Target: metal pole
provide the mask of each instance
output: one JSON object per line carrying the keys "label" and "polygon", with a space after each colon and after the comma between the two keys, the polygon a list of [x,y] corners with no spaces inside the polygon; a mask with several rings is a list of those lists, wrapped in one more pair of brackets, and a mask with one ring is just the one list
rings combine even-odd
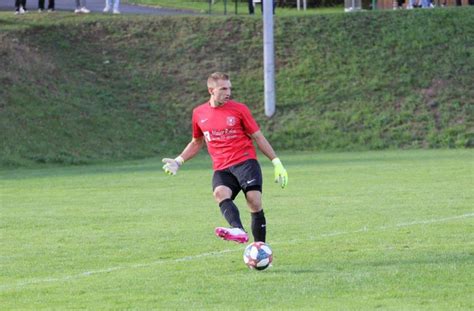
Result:
{"label": "metal pole", "polygon": [[276,100],[275,97],[275,76],[274,53],[273,12],[273,0],[263,0],[263,23],[264,29],[263,33],[264,53],[264,71],[265,113],[267,117],[272,117],[276,110],[275,105]]}
{"label": "metal pole", "polygon": [[224,15],[227,15],[227,0],[224,0]]}
{"label": "metal pole", "polygon": [[208,9],[209,14],[211,14],[212,8],[212,0],[209,0],[209,11]]}
{"label": "metal pole", "polygon": [[299,12],[300,8],[300,0],[297,0],[297,9]]}

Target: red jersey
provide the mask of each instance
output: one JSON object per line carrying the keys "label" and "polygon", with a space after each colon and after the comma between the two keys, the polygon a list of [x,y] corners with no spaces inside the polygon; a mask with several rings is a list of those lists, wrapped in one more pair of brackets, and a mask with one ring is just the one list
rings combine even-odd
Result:
{"label": "red jersey", "polygon": [[250,135],[258,131],[259,127],[252,115],[248,107],[244,104],[233,101],[229,101],[218,107],[212,107],[209,102],[200,105],[193,110],[192,120],[193,138],[199,138],[204,136],[207,146],[207,148],[213,162],[213,170],[221,170],[249,159],[257,159],[256,152]]}

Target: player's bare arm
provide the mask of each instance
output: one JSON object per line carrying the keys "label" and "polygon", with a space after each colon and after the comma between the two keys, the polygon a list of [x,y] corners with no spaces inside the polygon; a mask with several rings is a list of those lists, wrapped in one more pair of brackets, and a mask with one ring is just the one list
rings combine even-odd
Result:
{"label": "player's bare arm", "polygon": [[176,174],[180,167],[184,162],[189,160],[196,156],[202,148],[204,144],[204,140],[203,136],[198,138],[193,138],[184,149],[179,156],[173,159],[169,158],[163,158],[162,161],[164,163],[163,169],[167,174],[172,175],[176,175]]}
{"label": "player's bare arm", "polygon": [[252,138],[255,142],[260,151],[271,160],[275,159],[277,157],[275,152],[270,144],[261,131],[259,130],[251,135]]}
{"label": "player's bare arm", "polygon": [[187,161],[191,159],[195,156],[197,155],[204,145],[204,140],[203,136],[198,138],[193,138],[189,144],[185,147],[183,151],[180,155],[183,159],[183,161]]}
{"label": "player's bare arm", "polygon": [[271,160],[274,166],[274,170],[275,182],[280,184],[282,188],[285,188],[288,182],[288,175],[286,170],[270,144],[261,131],[260,130],[250,135],[255,142],[260,151]]}

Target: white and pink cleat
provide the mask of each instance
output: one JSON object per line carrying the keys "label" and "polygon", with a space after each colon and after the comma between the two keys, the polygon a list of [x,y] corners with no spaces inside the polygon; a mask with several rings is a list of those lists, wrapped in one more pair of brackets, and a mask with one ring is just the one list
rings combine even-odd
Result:
{"label": "white and pink cleat", "polygon": [[215,235],[225,240],[232,241],[234,241],[238,243],[245,243],[249,241],[248,236],[246,232],[239,228],[231,228],[217,227],[215,230]]}

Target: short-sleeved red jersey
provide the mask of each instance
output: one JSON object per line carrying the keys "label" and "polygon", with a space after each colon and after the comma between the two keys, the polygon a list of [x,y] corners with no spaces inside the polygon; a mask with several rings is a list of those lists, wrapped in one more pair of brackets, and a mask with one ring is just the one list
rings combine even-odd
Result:
{"label": "short-sleeved red jersey", "polygon": [[233,101],[229,101],[221,106],[216,107],[212,107],[209,102],[200,105],[193,110],[192,122],[193,134],[194,138],[204,137],[206,142],[209,153],[213,162],[213,170],[221,170],[249,159],[257,159],[256,152],[250,135],[258,131],[259,127],[252,115],[248,107],[244,104]]}

